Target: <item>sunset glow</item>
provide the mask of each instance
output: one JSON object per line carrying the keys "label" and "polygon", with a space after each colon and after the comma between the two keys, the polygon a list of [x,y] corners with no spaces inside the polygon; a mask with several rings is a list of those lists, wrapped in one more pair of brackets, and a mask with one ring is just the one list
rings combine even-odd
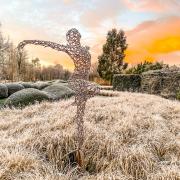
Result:
{"label": "sunset glow", "polygon": [[[92,62],[96,62],[98,55],[100,55],[102,51],[102,46],[106,39],[107,31],[113,28],[124,29],[127,37],[128,48],[125,60],[132,65],[145,60],[154,61],[162,61],[169,64],[180,64],[180,0],[114,0],[111,1],[107,0],[82,0],[78,1],[72,0],[33,0],[29,1],[13,0],[0,0],[0,21],[2,25],[1,31],[17,45],[21,41],[25,39],[34,39],[54,41],[59,43],[66,44],[65,34],[67,30],[73,27],[78,28],[82,35],[82,44],[90,46],[92,55]],[[73,64],[70,58],[64,53],[60,53],[50,49],[49,48],[45,49],[41,47],[27,46],[26,48],[29,53],[29,58],[38,57],[44,65],[61,63],[66,68],[73,70]]]}

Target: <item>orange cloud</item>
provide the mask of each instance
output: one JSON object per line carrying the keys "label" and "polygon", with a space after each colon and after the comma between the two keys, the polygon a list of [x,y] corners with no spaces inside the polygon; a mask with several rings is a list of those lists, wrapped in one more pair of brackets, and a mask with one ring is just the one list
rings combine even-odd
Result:
{"label": "orange cloud", "polygon": [[[127,32],[127,38],[129,46],[129,47],[126,53],[127,54],[126,59],[126,61],[133,63],[141,62],[142,61],[146,59],[155,60],[159,60],[163,54],[163,58],[168,52],[170,54],[180,50],[180,17],[169,17],[171,18],[164,19],[160,19],[156,21],[153,21],[145,22],[139,25],[139,26],[132,30]],[[165,62],[172,63],[173,59],[168,58]],[[178,55],[176,55],[174,53],[173,57],[180,58],[178,53]]]}
{"label": "orange cloud", "polygon": [[129,48],[129,50],[128,48],[126,52],[125,55],[126,53],[125,61],[129,63],[130,64],[134,65],[141,62],[145,60],[152,62],[155,61],[155,55],[151,54],[144,50],[133,49]]}
{"label": "orange cloud", "polygon": [[174,51],[179,51],[180,49],[180,34],[179,36],[175,36],[171,35],[173,36],[165,37],[161,39],[154,40],[151,44],[150,43],[148,48],[147,48],[149,52],[154,54],[155,53],[168,53]]}

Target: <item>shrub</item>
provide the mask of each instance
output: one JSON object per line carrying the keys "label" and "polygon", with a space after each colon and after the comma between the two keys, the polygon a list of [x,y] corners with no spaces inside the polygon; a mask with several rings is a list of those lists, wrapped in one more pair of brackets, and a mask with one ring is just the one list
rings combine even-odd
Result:
{"label": "shrub", "polygon": [[34,87],[33,83],[27,82],[20,82],[19,84],[23,85],[25,89],[26,88],[33,88]]}
{"label": "shrub", "polygon": [[30,104],[34,104],[36,102],[40,102],[45,100],[49,100],[51,99],[49,95],[46,93],[42,91],[36,89],[30,88],[26,89],[24,89],[15,93],[8,97],[6,101],[5,100],[5,105],[7,106],[22,107]]}
{"label": "shrub", "polygon": [[0,109],[4,107],[4,103],[7,98],[2,98],[4,99],[0,99]]}
{"label": "shrub", "polygon": [[121,74],[116,74],[118,75],[114,75],[113,82],[113,88],[114,90],[123,91],[139,91],[141,86],[141,79],[140,75],[130,74],[131,75]]}
{"label": "shrub", "polygon": [[58,83],[67,83],[67,81],[59,79],[60,80],[56,80],[53,82]]}
{"label": "shrub", "polygon": [[69,87],[70,88],[68,83],[64,81],[65,82],[57,81],[52,84],[54,84],[58,85],[56,84],[63,86]]}
{"label": "shrub", "polygon": [[2,84],[0,84],[0,98],[4,98],[8,97],[8,89],[6,85]]}
{"label": "shrub", "polygon": [[35,88],[41,90],[45,88],[51,84],[47,82],[37,82],[33,84],[33,88]]}
{"label": "shrub", "polygon": [[8,89],[8,94],[9,96],[14,93],[23,89],[24,89],[24,86],[20,84],[16,83],[7,83],[6,85]]}
{"label": "shrub", "polygon": [[142,61],[139,65],[138,63],[137,66],[131,68],[127,70],[126,69],[126,74],[142,74],[144,72],[151,70],[155,70],[162,69],[164,65],[163,64],[162,62],[156,62],[154,63],[146,61],[144,62],[142,64]]}
{"label": "shrub", "polygon": [[67,98],[72,96],[76,93],[68,87],[66,86],[64,86],[61,84],[56,83],[58,84],[54,84],[47,87],[42,90],[44,91],[51,95],[53,99],[57,100],[63,98]]}
{"label": "shrub", "polygon": [[180,99],[180,90],[179,90],[176,95],[176,97],[179,101]]}

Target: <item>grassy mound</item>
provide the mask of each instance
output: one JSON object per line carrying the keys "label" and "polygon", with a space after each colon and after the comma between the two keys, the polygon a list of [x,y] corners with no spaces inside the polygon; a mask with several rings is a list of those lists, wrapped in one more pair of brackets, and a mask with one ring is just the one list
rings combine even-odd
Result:
{"label": "grassy mound", "polygon": [[67,81],[59,79],[60,80],[56,80],[53,82],[58,83],[67,83]]}
{"label": "grassy mound", "polygon": [[0,99],[0,109],[4,107],[4,102],[5,102],[7,98],[2,98],[4,99]]}
{"label": "grassy mound", "polygon": [[33,88],[35,88],[41,90],[44,88],[48,87],[51,83],[40,81],[38,82],[37,82],[33,84]]}
{"label": "grassy mound", "polygon": [[67,98],[72,96],[76,93],[75,92],[65,85],[65,86],[61,84],[57,83],[58,84],[54,84],[47,87],[42,90],[46,92],[47,92],[47,93],[52,95],[53,99],[58,100],[63,98]]}
{"label": "grassy mound", "polygon": [[26,88],[34,88],[34,86],[32,82],[20,82],[19,84],[23,85],[25,89]]}
{"label": "grassy mound", "polygon": [[16,107],[21,106],[19,107],[25,106],[30,104],[34,104],[35,102],[39,102],[47,100],[50,100],[50,98],[48,94],[42,91],[36,89],[30,88],[26,89],[24,89],[17,92],[13,94],[6,99],[5,104],[7,106],[12,106]]}
{"label": "grassy mound", "polygon": [[8,84],[4,84],[7,86],[8,90],[8,94],[9,96],[16,92],[21,90],[24,89],[24,86],[20,84],[16,83],[6,83]]}
{"label": "grassy mound", "polygon": [[126,93],[120,92],[118,97],[94,97],[88,101],[85,116],[85,141],[83,146],[83,150],[85,154],[85,163],[86,173],[78,174],[77,169],[68,166],[67,154],[76,148],[75,123],[73,119],[76,111],[76,106],[70,106],[73,100],[57,102],[46,102],[27,107],[22,110],[18,109],[5,109],[0,112],[0,179],[29,179],[48,180],[52,179],[57,180],[81,179],[85,180],[104,179],[133,180],[178,180],[180,175],[179,173],[180,165],[180,143],[178,142],[180,129],[179,127],[180,111],[180,102],[167,100],[162,98],[151,95]]}
{"label": "grassy mound", "polygon": [[0,84],[0,98],[4,98],[8,97],[8,89],[6,85],[1,83]]}

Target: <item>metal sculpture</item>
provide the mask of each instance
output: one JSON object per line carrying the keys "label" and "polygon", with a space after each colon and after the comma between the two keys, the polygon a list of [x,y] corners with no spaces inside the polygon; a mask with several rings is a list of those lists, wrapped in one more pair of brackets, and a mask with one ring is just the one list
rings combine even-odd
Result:
{"label": "metal sculpture", "polygon": [[49,47],[58,51],[62,51],[68,54],[72,59],[74,63],[75,67],[74,72],[68,81],[68,82],[70,86],[75,92],[75,101],[73,104],[77,106],[77,111],[75,119],[77,124],[77,135],[78,147],[78,151],[80,151],[84,141],[84,122],[83,120],[86,103],[89,98],[94,96],[94,95],[99,93],[100,91],[99,87],[94,83],[91,83],[88,81],[91,64],[91,56],[89,52],[89,47],[85,46],[85,47],[81,46],[80,39],[81,39],[81,35],[77,29],[73,28],[68,31],[66,35],[67,45],[63,45],[48,41],[34,40],[25,40],[20,43],[19,42],[18,49],[21,50],[25,45],[29,44],[40,45],[40,46]]}

